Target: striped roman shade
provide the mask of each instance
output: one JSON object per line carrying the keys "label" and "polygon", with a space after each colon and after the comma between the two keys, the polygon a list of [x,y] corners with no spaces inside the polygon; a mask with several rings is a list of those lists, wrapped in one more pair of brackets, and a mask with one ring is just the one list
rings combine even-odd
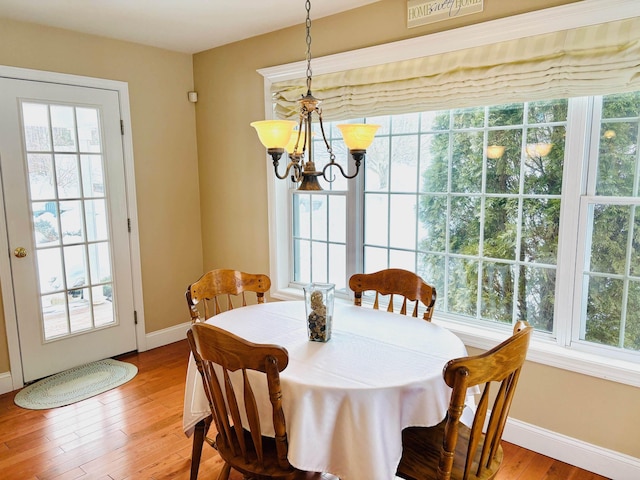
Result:
{"label": "striped roman shade", "polygon": [[[410,112],[435,110],[610,93],[640,90],[640,17],[529,37],[414,59],[333,73],[314,76],[312,88],[314,96],[322,100],[323,115],[326,120],[344,119]],[[297,118],[299,111],[298,99],[307,92],[304,78],[274,83],[271,88],[277,118]]]}

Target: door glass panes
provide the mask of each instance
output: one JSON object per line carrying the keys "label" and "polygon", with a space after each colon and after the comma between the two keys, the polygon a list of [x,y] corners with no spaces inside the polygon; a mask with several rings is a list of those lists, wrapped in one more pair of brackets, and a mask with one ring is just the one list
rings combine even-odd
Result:
{"label": "door glass panes", "polygon": [[98,109],[82,106],[22,102],[22,116],[27,166],[29,174],[29,192],[32,212],[44,340],[51,340],[116,324],[112,300],[111,247],[109,236],[107,200],[105,194],[103,157]]}

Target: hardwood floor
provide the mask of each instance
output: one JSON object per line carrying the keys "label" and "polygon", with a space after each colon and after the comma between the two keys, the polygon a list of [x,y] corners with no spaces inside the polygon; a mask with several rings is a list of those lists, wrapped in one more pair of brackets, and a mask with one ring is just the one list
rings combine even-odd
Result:
{"label": "hardwood floor", "polygon": [[[51,410],[26,410],[15,405],[13,399],[17,391],[0,396],[0,478],[7,480],[90,480],[147,480],[174,479],[185,480],[189,478],[191,441],[182,431],[182,412],[185,374],[189,352],[186,340],[145,352],[123,355],[118,359],[138,365],[139,373],[133,380],[120,387],[79,403]],[[503,442],[505,460],[496,480],[599,480],[605,478]],[[214,450],[205,445],[199,479],[216,479],[220,464],[219,458]],[[241,480],[237,472],[230,477],[234,480]]]}

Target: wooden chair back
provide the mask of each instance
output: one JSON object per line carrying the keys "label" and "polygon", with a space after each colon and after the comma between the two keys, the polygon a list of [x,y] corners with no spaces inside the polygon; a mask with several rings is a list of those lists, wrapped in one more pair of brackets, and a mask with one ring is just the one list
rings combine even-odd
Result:
{"label": "wooden chair back", "polygon": [[[279,373],[288,365],[288,354],[285,348],[275,345],[255,344],[217,327],[204,323],[194,323],[186,334],[208,398],[217,432],[214,445],[225,463],[220,478],[228,478],[230,468],[238,470],[246,477],[273,478],[295,478],[297,470],[287,461],[288,446],[284,413],[282,409],[282,396]],[[266,386],[272,409],[268,421],[272,421],[275,438],[262,436],[261,421],[255,395],[255,376],[250,383],[250,371],[266,377]],[[242,388],[237,388],[231,381],[231,372],[241,372]],[[243,426],[242,421],[243,414],[249,424]]]}
{"label": "wooden chair back", "polygon": [[354,304],[361,307],[363,291],[375,291],[373,309],[379,309],[379,295],[390,295],[387,311],[394,312],[394,295],[403,296],[400,314],[407,314],[407,301],[414,302],[412,316],[417,317],[419,302],[426,307],[423,318],[428,321],[432,319],[436,297],[436,288],[427,283],[419,276],[412,272],[401,269],[388,269],[368,274],[353,274],[349,281],[349,286],[354,293]]}
{"label": "wooden chair back", "polygon": [[270,289],[271,283],[270,278],[263,274],[252,274],[230,269],[215,269],[206,273],[199,279],[188,287],[185,295],[190,312],[192,322],[202,321],[225,310],[230,310],[234,308],[234,298],[237,306],[246,306],[248,302],[244,292],[252,292],[256,294],[256,303],[264,303],[265,299],[264,294]]}
{"label": "wooden chair back", "polygon": [[[412,428],[403,431],[403,455],[398,471],[399,477],[444,480],[485,480],[495,477],[502,460],[501,439],[522,367],[524,363],[533,328],[525,322],[518,322],[514,328],[514,333],[510,338],[483,354],[450,360],[446,365],[443,372],[444,381],[452,388],[451,397],[446,419],[438,426],[429,428]],[[467,389],[476,386],[483,387],[471,427],[467,427],[459,421],[466,403]]]}

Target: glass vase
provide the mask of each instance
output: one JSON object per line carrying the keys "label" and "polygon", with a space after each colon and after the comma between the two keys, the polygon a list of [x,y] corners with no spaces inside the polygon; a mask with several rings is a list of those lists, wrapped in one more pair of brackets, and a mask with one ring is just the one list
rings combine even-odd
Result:
{"label": "glass vase", "polygon": [[326,342],[331,338],[332,322],[334,303],[335,285],[328,283],[310,283],[304,287],[306,313],[309,341]]}

